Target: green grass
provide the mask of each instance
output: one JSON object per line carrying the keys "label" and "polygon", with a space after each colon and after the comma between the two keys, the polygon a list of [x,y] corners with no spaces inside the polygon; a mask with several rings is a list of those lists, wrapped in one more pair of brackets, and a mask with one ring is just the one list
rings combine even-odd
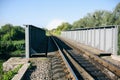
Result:
{"label": "green grass", "polygon": [[3,70],[3,66],[2,65],[5,60],[0,60],[0,80],[11,80],[16,73],[17,75],[18,70],[22,67],[23,64],[17,65],[19,66],[12,71],[13,70],[11,70],[7,72],[4,72]]}
{"label": "green grass", "polygon": [[21,64],[17,66],[18,67],[13,70],[9,70],[11,71],[5,72],[2,76],[2,80],[11,80],[14,76],[14,75],[18,73],[19,69],[21,68],[23,64]]}
{"label": "green grass", "polygon": [[11,52],[11,56],[20,56],[25,55],[25,50],[17,50],[13,52]]}
{"label": "green grass", "polygon": [[3,68],[2,63],[3,65],[4,60],[0,60],[0,80],[1,80],[3,73]]}

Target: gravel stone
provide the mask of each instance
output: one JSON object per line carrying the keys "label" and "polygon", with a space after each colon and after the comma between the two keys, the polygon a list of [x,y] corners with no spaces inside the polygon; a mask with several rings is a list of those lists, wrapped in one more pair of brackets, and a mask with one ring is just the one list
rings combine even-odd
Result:
{"label": "gravel stone", "polygon": [[28,70],[25,75],[24,79],[29,80],[52,80],[51,77],[50,71],[51,69],[51,65],[50,67],[51,64],[49,59],[47,58],[31,58],[30,60],[32,64],[32,67],[29,69]]}
{"label": "gravel stone", "polygon": [[68,80],[66,77],[66,72],[65,74],[64,69],[65,65],[64,67],[61,63],[62,62],[61,59],[56,56],[51,56],[53,57],[49,57],[37,58],[31,58],[30,61],[32,64],[31,68],[29,69],[28,70],[25,75],[23,79],[24,80]]}

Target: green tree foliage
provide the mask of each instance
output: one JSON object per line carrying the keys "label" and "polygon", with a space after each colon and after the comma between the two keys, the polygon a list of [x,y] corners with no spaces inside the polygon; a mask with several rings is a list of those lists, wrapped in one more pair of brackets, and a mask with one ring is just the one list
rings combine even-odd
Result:
{"label": "green tree foliage", "polygon": [[7,24],[3,26],[0,28],[0,54],[5,54],[9,55],[10,52],[17,50],[23,50],[25,43],[24,41],[25,37],[25,32],[24,28],[23,28],[19,26],[14,26],[10,24]]}
{"label": "green tree foliage", "polygon": [[111,15],[112,17],[112,13],[110,11],[100,10],[98,11],[93,12],[95,13],[88,13],[87,16],[86,16],[79,20],[74,22],[73,25],[72,29],[73,27],[73,29],[78,28],[91,27],[103,26],[107,25],[111,25],[112,20]]}
{"label": "green tree foliage", "polygon": [[13,28],[13,25],[11,24],[5,24],[5,25],[1,27],[0,32],[1,35],[5,34]]}
{"label": "green tree foliage", "polygon": [[119,25],[120,25],[120,2],[115,8],[113,12],[114,24]]}
{"label": "green tree foliage", "polygon": [[59,35],[61,31],[68,30],[70,30],[72,27],[72,25],[68,23],[62,23],[62,24],[58,26],[56,30],[53,32]]}
{"label": "green tree foliage", "polygon": [[24,39],[25,35],[24,30],[25,29],[19,26],[12,26],[11,24],[7,24],[3,26],[2,26],[0,30],[1,38],[1,40],[5,41],[12,40],[20,40]]}

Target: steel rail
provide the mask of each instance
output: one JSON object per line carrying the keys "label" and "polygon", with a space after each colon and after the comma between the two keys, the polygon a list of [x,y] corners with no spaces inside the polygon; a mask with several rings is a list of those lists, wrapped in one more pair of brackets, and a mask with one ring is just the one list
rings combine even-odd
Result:
{"label": "steel rail", "polygon": [[57,43],[54,39],[55,38],[51,37],[57,47],[60,54],[65,63],[65,64],[69,71],[71,76],[72,80],[79,80],[74,72],[71,67],[62,53],[62,50],[61,52],[60,48]]}
{"label": "steel rail", "polygon": [[94,80],[94,78],[89,74],[87,74],[89,73],[85,71],[84,68],[83,68],[70,56],[64,48],[63,50],[64,52],[69,59],[73,64],[78,71],[82,76],[84,79],[85,80]]}
{"label": "steel rail", "polygon": [[107,69],[111,71],[113,73],[119,78],[120,78],[120,69],[117,67],[105,61],[99,57],[93,54],[92,53],[92,52],[87,50],[87,49],[82,48],[81,46],[77,46],[77,44],[67,39],[64,39],[60,37],[56,36],[57,38],[63,41],[68,44],[68,45],[73,47],[78,50],[83,52],[84,54],[93,59],[97,62],[102,65]]}

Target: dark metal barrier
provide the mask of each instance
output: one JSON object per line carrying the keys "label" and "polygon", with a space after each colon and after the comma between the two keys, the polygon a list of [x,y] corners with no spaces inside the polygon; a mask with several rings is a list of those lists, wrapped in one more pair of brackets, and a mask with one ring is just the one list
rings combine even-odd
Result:
{"label": "dark metal barrier", "polygon": [[26,58],[28,58],[33,55],[36,54],[46,53],[47,51],[47,37],[45,33],[45,30],[44,30],[40,28],[38,28],[32,25],[26,25],[26,30],[25,28],[26,32],[26,35],[25,33],[26,37]]}

